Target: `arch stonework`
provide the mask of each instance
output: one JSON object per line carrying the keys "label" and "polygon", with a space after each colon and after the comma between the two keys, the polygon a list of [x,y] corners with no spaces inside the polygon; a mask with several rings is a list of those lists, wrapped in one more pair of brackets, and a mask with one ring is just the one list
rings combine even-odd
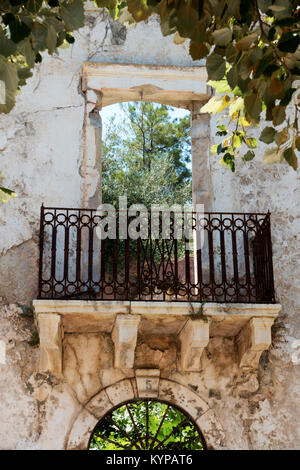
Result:
{"label": "arch stonework", "polygon": [[[73,421],[68,434],[65,448],[69,450],[87,450],[91,434],[97,424],[111,409],[123,404],[125,402],[139,398],[143,399],[148,397],[140,395],[137,387],[135,378],[127,378],[102,389],[88,401],[84,404],[79,412]],[[202,398],[188,387],[170,379],[161,378],[159,384],[156,398],[165,401],[182,409],[192,418],[200,429],[205,439],[208,449],[220,449],[224,448],[225,435],[222,426],[214,412]]]}

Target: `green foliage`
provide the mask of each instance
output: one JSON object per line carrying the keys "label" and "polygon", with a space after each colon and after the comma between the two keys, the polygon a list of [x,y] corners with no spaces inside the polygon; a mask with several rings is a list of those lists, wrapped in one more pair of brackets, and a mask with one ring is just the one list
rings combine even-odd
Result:
{"label": "green foliage", "polygon": [[191,173],[187,166],[190,161],[190,122],[189,117],[178,119],[172,117],[167,106],[148,103],[135,103],[122,105],[124,118],[122,124],[116,126],[114,118],[110,124],[106,137],[103,143],[102,194],[102,202],[107,203],[112,203],[117,206],[119,196],[127,195],[129,205],[139,202],[149,208],[153,204],[165,203],[170,204],[184,204],[191,201]]}
{"label": "green foliage", "polygon": [[[15,104],[15,98],[21,86],[25,85],[28,78],[32,76],[32,68],[42,60],[41,52],[47,50],[50,55],[56,52],[58,47],[68,45],[74,41],[71,32],[83,26],[84,22],[84,0],[28,0],[23,2],[12,0],[2,0],[0,4],[1,21],[0,26],[0,86],[5,88],[1,93],[0,108],[0,113],[9,113]],[[0,204],[16,196],[15,192],[0,186]]]}
{"label": "green foliage", "polygon": [[[148,409],[145,401],[137,401],[120,407],[115,410],[100,422],[93,434],[90,445],[90,450],[123,450],[130,449],[135,450],[156,448],[162,450],[163,448],[180,450],[178,449],[203,450],[202,444],[197,431],[192,422],[187,419],[185,415],[175,408],[170,406],[167,411],[168,405],[154,401],[148,401]],[[163,443],[161,448],[159,443]]]}
{"label": "green foliage", "polygon": [[[0,186],[0,204],[6,202],[7,202],[11,199],[16,197],[17,196],[15,192],[9,189],[2,186]],[[3,177],[0,171],[0,181]]]}
{"label": "green foliage", "polygon": [[0,112],[8,113],[14,105],[16,93],[21,85],[25,84],[24,75],[24,68],[26,72],[26,79],[31,75],[30,71],[34,66],[35,62],[39,62],[42,57],[40,53],[46,50],[51,54],[56,51],[59,46],[68,43],[69,33],[83,26],[84,22],[83,0],[46,1],[36,0],[28,0],[23,2],[10,1],[6,0],[1,2],[0,11],[1,16],[0,37],[0,80],[4,81],[6,88],[5,103],[0,105]]}
{"label": "green foliage", "polygon": [[29,305],[19,304],[18,305],[22,311],[22,313],[20,313],[20,316],[25,318],[29,318],[33,319],[34,317],[34,310],[32,304]]}
{"label": "green foliage", "polygon": [[[136,102],[131,104],[120,105],[122,109],[122,123],[117,125],[113,116],[103,142],[102,165],[102,202],[112,204],[117,208],[119,203],[118,197],[127,195],[128,207],[135,203],[144,204],[149,210],[152,204],[178,204],[182,206],[191,202],[192,196],[191,173],[187,165],[190,161],[190,120],[189,116],[178,119],[172,117],[170,110],[167,106]],[[108,272],[112,269],[114,245],[112,240],[106,240],[106,255]],[[121,273],[124,262],[125,242],[118,239],[119,266]],[[131,261],[137,257],[137,242],[131,239],[130,245]],[[177,248],[179,257],[184,254],[184,241],[179,239]],[[157,250],[154,256],[158,262],[160,254]],[[146,246],[145,251],[150,250],[150,246]]]}

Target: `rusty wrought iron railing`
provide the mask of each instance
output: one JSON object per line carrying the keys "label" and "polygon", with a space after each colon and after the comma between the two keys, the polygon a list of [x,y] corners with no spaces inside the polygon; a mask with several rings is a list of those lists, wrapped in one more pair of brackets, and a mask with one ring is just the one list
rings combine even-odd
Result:
{"label": "rusty wrought iron railing", "polygon": [[[101,218],[95,209],[48,208],[41,206],[40,235],[39,298],[54,299],[64,299],[180,301],[263,303],[275,303],[273,276],[270,213],[203,213],[200,223],[203,231],[201,247],[185,238],[179,239],[174,236],[174,217],[171,221],[170,235],[169,239],[155,238],[150,236],[151,219],[149,222],[149,237],[135,239],[99,239],[96,230]],[[191,230],[195,230],[197,217],[194,212],[192,216]],[[132,219],[126,212],[127,221],[129,225]],[[119,226],[117,217],[116,232],[118,238]]]}

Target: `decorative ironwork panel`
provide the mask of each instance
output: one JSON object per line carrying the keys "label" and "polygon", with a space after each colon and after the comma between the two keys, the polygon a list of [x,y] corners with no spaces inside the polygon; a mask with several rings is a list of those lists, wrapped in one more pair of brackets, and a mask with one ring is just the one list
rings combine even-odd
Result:
{"label": "decorative ironwork panel", "polygon": [[175,407],[163,402],[155,400],[146,399],[126,403],[110,411],[97,425],[92,434],[89,445],[89,449],[94,450],[170,450],[176,451],[185,449],[192,450],[206,450],[206,446],[205,441],[201,432],[191,418],[184,412]]}
{"label": "decorative ironwork panel", "polygon": [[[270,214],[250,213],[207,213],[201,214],[191,213],[187,224],[184,216],[171,213],[169,228],[166,237],[161,214],[158,219],[157,232],[153,236],[151,214],[144,216],[137,225],[140,230],[141,236],[135,239],[129,237],[129,230],[134,218],[126,213],[116,213],[116,222],[113,230],[115,238],[100,239],[98,229],[104,218],[96,210],[90,209],[47,208],[41,207],[40,238],[39,298],[61,299],[130,300],[173,301],[271,303],[275,302],[273,277]],[[126,220],[126,232],[121,234],[120,223],[120,216]]]}

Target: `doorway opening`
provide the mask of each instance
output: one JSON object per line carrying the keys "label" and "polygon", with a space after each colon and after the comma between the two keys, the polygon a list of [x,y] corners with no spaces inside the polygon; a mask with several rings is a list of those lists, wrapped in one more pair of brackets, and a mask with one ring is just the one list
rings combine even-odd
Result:
{"label": "doorway opening", "polygon": [[103,124],[102,145],[102,203],[109,203],[117,207],[119,196],[127,196],[128,208],[133,204],[144,204],[149,211],[152,204],[181,204],[191,204],[192,196],[191,151],[190,122],[190,111],[150,102],[127,102],[106,107],[102,109],[101,114]]}
{"label": "doorway opening", "polygon": [[89,444],[89,450],[184,450],[206,450],[206,446],[204,438],[200,430],[190,416],[184,411],[175,406],[165,402],[151,399],[131,401],[118,406],[107,413],[98,423],[92,433]]}

